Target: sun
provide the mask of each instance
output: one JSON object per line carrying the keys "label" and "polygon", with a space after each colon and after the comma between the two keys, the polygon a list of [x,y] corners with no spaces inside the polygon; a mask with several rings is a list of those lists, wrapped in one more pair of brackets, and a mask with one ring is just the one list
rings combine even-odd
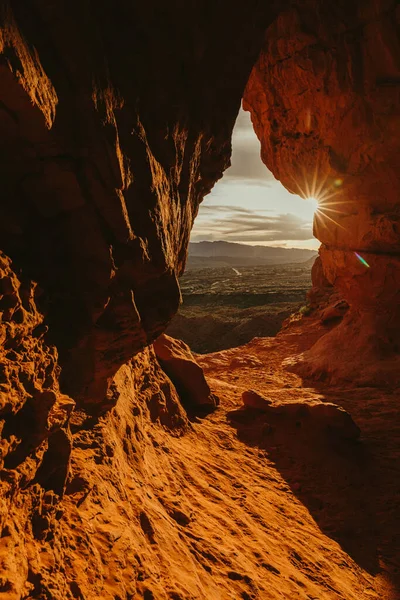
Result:
{"label": "sun", "polygon": [[318,199],[314,196],[308,196],[310,197],[306,197],[305,200],[308,204],[309,207],[312,211],[314,213],[318,210],[319,204],[319,203]]}
{"label": "sun", "polygon": [[312,196],[308,196],[302,197],[298,197],[299,203],[295,213],[310,222],[312,222],[314,215],[318,210],[319,203],[316,197]]}
{"label": "sun", "polygon": [[302,182],[291,176],[297,193],[303,200],[302,212],[310,214],[311,212],[314,219],[314,231],[316,227],[327,227],[331,223],[342,229],[347,229],[340,222],[345,214],[345,211],[341,208],[348,203],[343,195],[344,189],[344,182],[342,178],[330,179],[328,169],[320,174],[319,163],[318,159],[315,165],[314,172],[307,175],[306,170],[302,168],[303,174]]}

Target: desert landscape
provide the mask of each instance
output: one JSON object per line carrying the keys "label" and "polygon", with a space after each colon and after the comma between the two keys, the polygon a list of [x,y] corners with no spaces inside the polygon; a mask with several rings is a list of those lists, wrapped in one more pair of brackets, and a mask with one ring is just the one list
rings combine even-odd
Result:
{"label": "desert landscape", "polygon": [[[257,265],[257,259],[240,256],[193,257],[189,250],[188,267],[180,280],[183,302],[178,312],[166,330],[169,335],[182,339],[196,352],[205,353],[226,349],[248,343],[253,337],[274,336],[280,330],[284,320],[300,310],[307,310],[307,300],[306,295],[311,286],[311,268],[317,253],[309,252],[312,257],[303,262],[284,264]],[[214,266],[223,264],[227,259],[232,266]],[[298,253],[302,259],[306,253]],[[277,260],[276,255],[269,260]]]}
{"label": "desert landscape", "polygon": [[[400,600],[400,272],[399,83],[400,79],[399,4],[394,0],[329,0],[187,2],[0,0],[0,600]],[[241,160],[233,148],[239,139]]]}

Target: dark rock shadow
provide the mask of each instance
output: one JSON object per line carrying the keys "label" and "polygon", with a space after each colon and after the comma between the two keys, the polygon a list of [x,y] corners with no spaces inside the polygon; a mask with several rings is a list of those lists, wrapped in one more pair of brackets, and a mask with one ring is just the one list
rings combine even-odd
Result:
{"label": "dark rock shadow", "polygon": [[362,441],[342,439],[337,433],[326,428],[313,428],[312,424],[305,424],[298,420],[282,415],[267,414],[260,410],[247,408],[242,410],[231,411],[228,415],[231,424],[236,428],[239,439],[249,445],[263,449],[287,482],[296,497],[305,505],[323,533],[337,541],[345,552],[364,569],[373,575],[380,572],[379,555],[379,527],[376,516],[374,470],[373,459],[368,448]]}

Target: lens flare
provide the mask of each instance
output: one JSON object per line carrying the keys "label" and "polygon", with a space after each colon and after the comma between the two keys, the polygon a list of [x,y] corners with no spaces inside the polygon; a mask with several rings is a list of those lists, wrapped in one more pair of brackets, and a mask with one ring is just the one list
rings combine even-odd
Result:
{"label": "lens flare", "polygon": [[317,157],[315,166],[313,172],[306,172],[305,168],[302,169],[302,180],[300,181],[292,177],[294,188],[303,199],[312,201],[315,205],[314,218],[314,224],[317,228],[321,227],[328,228],[329,223],[333,223],[336,227],[346,230],[340,221],[340,216],[345,216],[346,212],[341,209],[342,205],[347,205],[348,210],[350,200],[343,198],[344,186],[344,180],[340,178],[332,179],[329,166],[321,171],[319,158]]}
{"label": "lens flare", "polygon": [[319,202],[317,198],[313,196],[310,196],[304,199],[307,201],[308,201],[309,205],[313,210],[313,212],[316,212],[318,210]]}
{"label": "lens flare", "polygon": [[354,252],[355,255],[358,259],[365,267],[370,268],[370,266],[365,259],[356,252]]}

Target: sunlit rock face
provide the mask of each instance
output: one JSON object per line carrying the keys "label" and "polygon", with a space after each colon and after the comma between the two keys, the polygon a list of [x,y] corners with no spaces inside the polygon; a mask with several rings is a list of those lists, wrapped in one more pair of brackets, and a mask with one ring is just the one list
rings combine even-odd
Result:
{"label": "sunlit rock face", "polygon": [[251,1],[244,19],[242,8],[223,3],[209,15],[206,3],[192,1],[181,6],[160,2],[139,5],[121,0],[111,4],[86,2],[82,4],[37,2],[34,10],[29,4],[1,1],[0,53],[0,179],[1,183],[0,232],[2,248],[41,288],[40,306],[49,327],[49,336],[59,351],[64,389],[94,404],[104,395],[107,381],[124,362],[158,336],[175,313],[181,299],[177,278],[184,266],[189,235],[200,202],[229,164],[231,134],[247,78],[257,55],[264,30],[273,17],[272,4],[262,9]]}
{"label": "sunlit rock face", "polygon": [[399,113],[400,49],[398,35],[399,8],[396,2],[368,1],[330,3],[312,1],[295,3],[288,11],[283,11],[266,32],[263,49],[246,88],[244,107],[250,110],[256,132],[261,142],[263,161],[291,192],[319,198],[319,207],[314,220],[314,234],[322,243],[320,253],[324,276],[348,301],[351,308],[341,327],[331,334],[332,349],[328,338],[321,342],[319,347],[309,353],[313,372],[320,370],[333,376],[357,378],[352,357],[358,354],[363,373],[360,380],[376,379],[378,371],[389,370],[391,379],[398,368],[388,362],[398,353],[400,336],[400,262],[398,256],[400,245],[400,183],[398,168],[400,122]]}
{"label": "sunlit rock face", "polygon": [[[151,346],[177,310],[181,298],[177,278],[184,268],[190,231],[200,203],[229,164],[232,131],[248,76],[259,52],[264,31],[276,16],[272,7],[252,0],[245,7],[226,1],[216,5],[205,2],[59,1],[15,2],[0,0],[0,536],[0,592],[11,598],[155,598],[143,583],[142,565],[149,561],[139,548],[152,547],[154,532],[147,511],[154,474],[167,455],[163,441],[190,428],[175,388],[158,365]],[[89,536],[88,522],[100,513],[101,528],[129,532],[123,547]],[[90,494],[94,503],[82,525],[82,505]],[[179,535],[171,522],[175,537],[168,552],[168,566]],[[157,597],[167,598],[163,579]]]}
{"label": "sunlit rock face", "polygon": [[[338,189],[344,202],[340,222],[350,233],[316,222],[316,230],[324,246],[313,282],[340,287],[351,306],[354,340],[363,327],[365,347],[381,355],[388,347],[389,315],[395,342],[398,271],[396,253],[396,123],[394,99],[398,78],[392,7],[349,9],[354,3],[301,4],[278,18],[271,2],[152,2],[75,0],[0,2],[0,594],[12,600],[25,598],[84,599],[145,598],[212,598],[232,595],[232,587],[250,579],[229,569],[235,553],[229,541],[227,558],[220,559],[220,540],[211,553],[206,540],[198,552],[196,543],[210,535],[211,528],[203,512],[220,502],[220,495],[201,496],[216,483],[205,479],[204,463],[211,456],[208,441],[193,451],[195,435],[178,438],[192,430],[175,387],[157,362],[151,342],[158,337],[180,304],[177,277],[184,269],[189,233],[201,201],[229,164],[231,133],[245,86],[267,30],[265,48],[251,78],[246,99],[263,145],[263,159],[291,190],[298,192],[305,174],[327,172],[324,190]],[[185,538],[181,529],[190,523],[192,506],[201,517],[199,535]],[[198,462],[198,488],[190,505],[193,459]],[[259,571],[259,548],[266,544],[252,540],[254,568]],[[238,539],[236,521],[224,528],[223,535]],[[378,294],[382,323],[382,340],[376,338]],[[353,250],[361,252],[371,266],[368,270],[354,257]],[[343,336],[337,335],[337,348],[343,350]],[[236,595],[244,598],[254,594],[252,589]],[[230,454],[230,443],[220,439]]]}

